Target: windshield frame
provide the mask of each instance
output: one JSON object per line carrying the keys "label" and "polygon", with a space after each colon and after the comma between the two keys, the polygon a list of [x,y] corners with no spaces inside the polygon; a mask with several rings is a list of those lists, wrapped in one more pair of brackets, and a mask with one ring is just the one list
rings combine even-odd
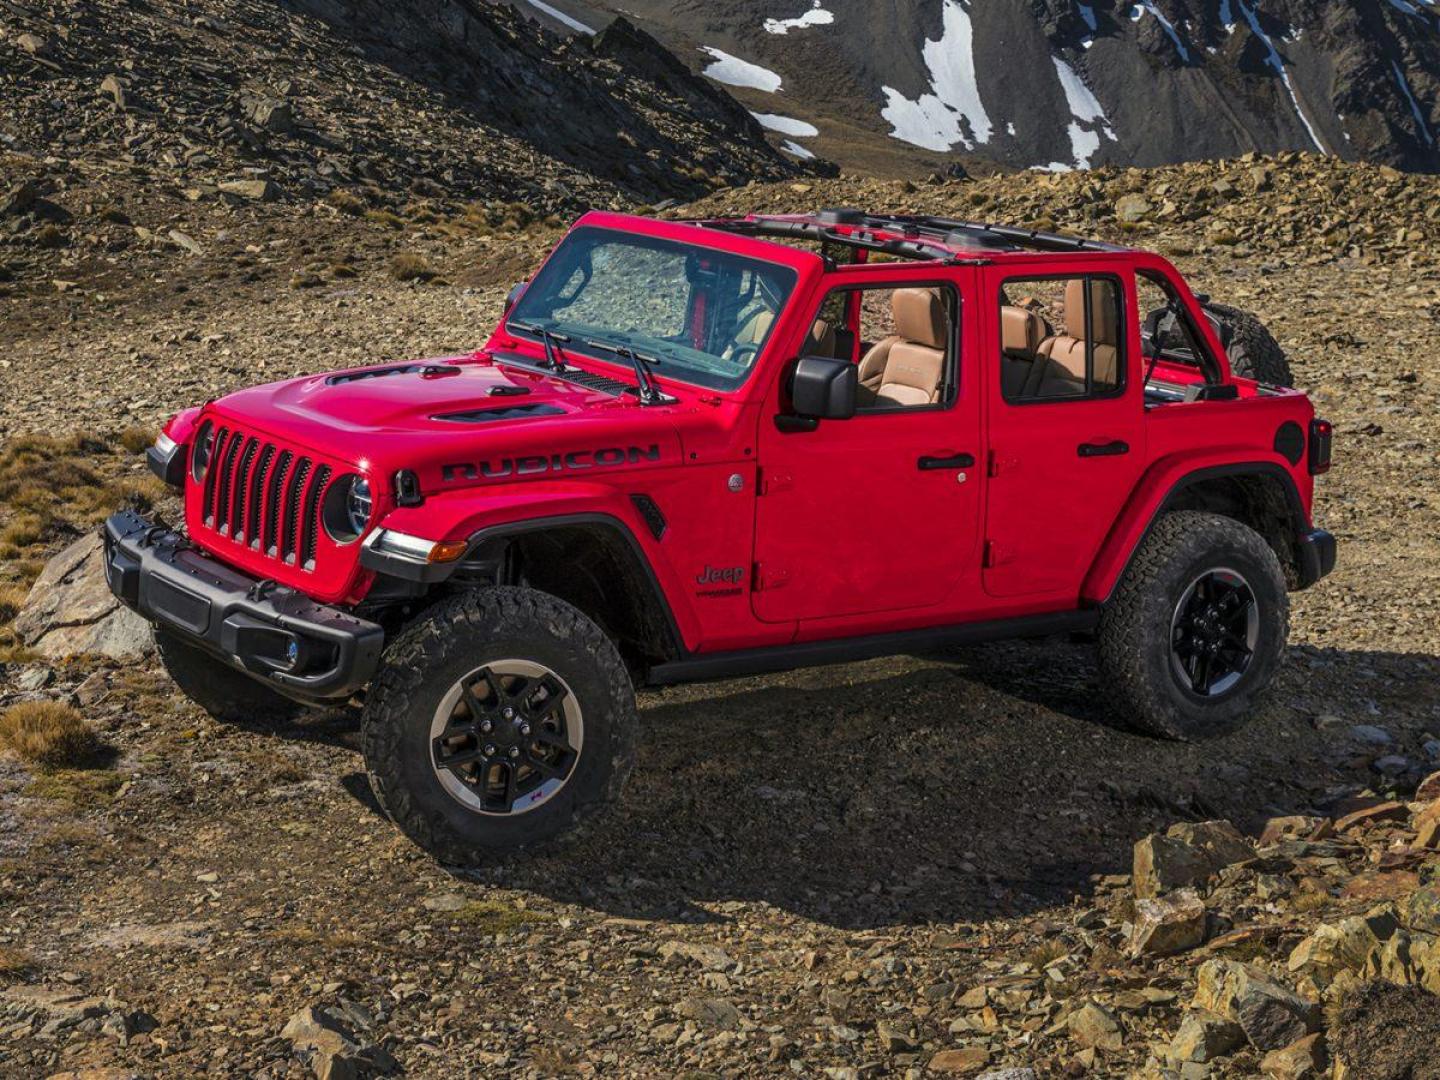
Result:
{"label": "windshield frame", "polygon": [[[657,378],[714,391],[730,393],[742,390],[750,381],[780,329],[784,317],[805,287],[807,275],[787,257],[789,249],[767,243],[713,243],[710,236],[665,235],[703,231],[690,225],[626,217],[620,218],[626,227],[633,223],[661,227],[654,230],[614,226],[591,218],[622,216],[594,214],[582,218],[557,246],[501,320],[503,329],[513,337],[544,343],[538,329],[547,330],[567,361],[576,357],[631,373],[634,365],[623,354],[637,352]],[[755,274],[762,273],[778,286],[774,317],[742,371],[732,374],[686,362],[685,353],[704,358],[717,367],[725,363],[720,356],[670,340],[613,328],[574,323],[525,311],[527,301],[545,281],[548,273],[565,273],[561,260],[572,243],[594,238],[595,247],[606,240],[616,244],[724,259]],[[618,355],[596,355],[603,351],[619,350]],[[760,250],[734,250],[735,246]]]}

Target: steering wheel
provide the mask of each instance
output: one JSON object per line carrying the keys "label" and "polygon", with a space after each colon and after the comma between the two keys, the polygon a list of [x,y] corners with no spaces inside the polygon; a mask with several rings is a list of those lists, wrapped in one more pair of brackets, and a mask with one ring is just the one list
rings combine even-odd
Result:
{"label": "steering wheel", "polygon": [[730,364],[742,365],[745,360],[753,358],[760,350],[760,346],[753,344],[736,344],[727,359]]}

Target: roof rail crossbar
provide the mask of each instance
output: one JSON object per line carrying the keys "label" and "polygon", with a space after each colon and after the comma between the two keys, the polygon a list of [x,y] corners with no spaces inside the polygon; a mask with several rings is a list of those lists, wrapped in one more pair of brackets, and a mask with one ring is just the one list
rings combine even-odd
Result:
{"label": "roof rail crossbar", "polygon": [[1091,250],[1113,252],[1127,250],[1121,246],[1097,240],[997,223],[981,223],[924,215],[896,215],[888,219],[898,224],[910,224],[938,231],[954,231],[987,233],[1013,243],[1017,246],[1049,251]]}
{"label": "roof rail crossbar", "polygon": [[939,244],[926,243],[917,239],[896,240],[890,239],[878,239],[868,234],[842,233],[813,222],[769,219],[708,219],[689,222],[697,226],[744,234],[795,237],[831,242],[852,247],[924,260],[948,262],[964,262],[964,257]]}

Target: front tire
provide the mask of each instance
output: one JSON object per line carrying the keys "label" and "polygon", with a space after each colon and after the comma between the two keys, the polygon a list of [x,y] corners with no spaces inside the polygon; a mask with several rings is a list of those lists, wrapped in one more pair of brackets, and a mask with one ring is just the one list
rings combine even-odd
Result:
{"label": "front tire", "polygon": [[1284,572],[1273,550],[1258,533],[1234,519],[1207,512],[1181,511],[1164,514],[1144,539],[1102,614],[1099,631],[1100,664],[1119,712],[1140,731],[1183,741],[1198,741],[1223,735],[1244,726],[1271,685],[1283,659],[1288,633],[1288,600]]}
{"label": "front tire", "polygon": [[297,717],[306,707],[269,689],[259,682],[166,631],[157,627],[153,633],[157,653],[167,672],[182,692],[211,716],[225,723],[276,726],[285,724]]}
{"label": "front tire", "polygon": [[636,722],[634,692],[626,667],[613,642],[582,612],[553,596],[525,588],[493,587],[462,593],[429,609],[387,648],[380,671],[368,692],[362,720],[362,745],[372,788],[382,808],[407,836],[444,863],[468,865],[530,849],[556,838],[617,799],[633,764]]}

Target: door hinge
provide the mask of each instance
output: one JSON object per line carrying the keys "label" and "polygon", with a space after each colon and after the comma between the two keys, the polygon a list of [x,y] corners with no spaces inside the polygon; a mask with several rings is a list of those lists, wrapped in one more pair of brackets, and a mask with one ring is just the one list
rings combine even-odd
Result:
{"label": "door hinge", "polygon": [[752,591],[769,591],[783,586],[789,581],[789,574],[785,569],[760,563],[756,563],[753,568],[752,575]]}
{"label": "door hinge", "polygon": [[758,493],[763,496],[787,490],[793,486],[792,478],[786,474],[776,472],[762,471],[758,482]]}
{"label": "door hinge", "polygon": [[994,568],[1005,564],[1011,561],[1013,556],[1009,549],[993,540],[985,540],[982,566],[985,568]]}
{"label": "door hinge", "polygon": [[1012,472],[1018,468],[1020,463],[1018,458],[1011,456],[1004,456],[991,449],[987,457],[987,477],[994,478],[1006,472]]}

